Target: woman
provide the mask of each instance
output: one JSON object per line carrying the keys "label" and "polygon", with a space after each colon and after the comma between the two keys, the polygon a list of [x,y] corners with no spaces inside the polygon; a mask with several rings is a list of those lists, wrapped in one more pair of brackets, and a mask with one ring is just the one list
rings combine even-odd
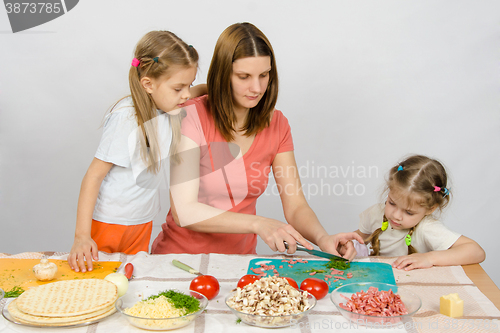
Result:
{"label": "woman", "polygon": [[[356,254],[351,240],[355,239],[362,243],[361,237],[355,233],[328,235],[307,203],[302,191],[294,155],[290,127],[287,120],[280,111],[274,109],[278,93],[278,78],[274,53],[270,43],[264,34],[250,23],[238,23],[227,28],[218,39],[207,78],[208,95],[187,102],[187,116],[183,121],[179,163],[171,166],[171,209],[160,233],[153,243],[152,253],[222,253],[255,254],[258,234],[273,251],[286,251],[284,241],[288,243],[288,253],[295,253],[297,242],[310,249],[314,248],[306,239],[316,244],[324,251],[343,255],[351,260]],[[271,166],[278,186],[287,224],[277,220],[256,215],[256,200],[265,191]]]}

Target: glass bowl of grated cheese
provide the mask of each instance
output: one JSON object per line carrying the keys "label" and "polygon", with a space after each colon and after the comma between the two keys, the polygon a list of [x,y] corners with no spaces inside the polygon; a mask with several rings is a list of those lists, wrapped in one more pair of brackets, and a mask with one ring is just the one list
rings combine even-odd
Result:
{"label": "glass bowl of grated cheese", "polygon": [[186,326],[195,320],[206,308],[208,304],[208,299],[203,295],[197,292],[188,290],[184,291],[174,290],[167,290],[143,299],[136,295],[126,295],[116,301],[115,307],[129,323],[141,329],[154,330],[170,330],[180,328]]}

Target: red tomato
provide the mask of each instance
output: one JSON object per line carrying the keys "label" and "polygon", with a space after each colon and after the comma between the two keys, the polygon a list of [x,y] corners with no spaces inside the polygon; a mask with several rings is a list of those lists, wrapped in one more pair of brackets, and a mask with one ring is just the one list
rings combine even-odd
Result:
{"label": "red tomato", "polygon": [[300,288],[301,290],[306,291],[314,296],[318,300],[323,298],[328,294],[329,290],[328,284],[323,280],[316,278],[307,278],[301,283]]}
{"label": "red tomato", "polygon": [[190,290],[192,290],[200,293],[207,297],[207,299],[211,300],[219,294],[220,288],[218,280],[214,277],[209,275],[202,275],[197,277],[192,280],[190,286]]}
{"label": "red tomato", "polygon": [[249,284],[250,284],[260,279],[260,277],[256,275],[248,274],[249,275],[244,275],[238,282],[237,287],[242,288]]}
{"label": "red tomato", "polygon": [[298,286],[297,282],[293,279],[288,277],[282,277],[285,278],[292,287],[298,290],[299,289]]}

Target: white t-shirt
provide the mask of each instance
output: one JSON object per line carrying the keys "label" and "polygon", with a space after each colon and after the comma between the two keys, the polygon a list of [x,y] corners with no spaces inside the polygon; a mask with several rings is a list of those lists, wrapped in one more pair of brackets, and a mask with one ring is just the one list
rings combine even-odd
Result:
{"label": "white t-shirt", "polygon": [[137,123],[135,112],[131,96],[119,102],[105,119],[102,137],[98,148],[95,157],[103,161],[114,164],[102,182],[94,210],[93,219],[102,222],[124,225],[134,225],[146,223],[153,220],[160,210],[159,187],[168,181],[168,156],[171,140],[171,132],[168,114],[159,111],[159,116],[154,119],[158,126],[158,139],[162,161],[162,169],[156,174],[149,172],[141,157],[139,139],[142,132]]}
{"label": "white t-shirt", "polygon": [[[461,235],[449,229],[441,222],[430,216],[425,216],[415,229],[412,235],[412,244],[418,253],[424,253],[437,250],[445,250],[450,248],[458,239]],[[380,256],[386,256],[390,257],[399,256],[403,256],[408,254],[408,247],[405,242],[405,237],[408,233],[409,229],[403,230],[392,229],[389,223],[389,227],[379,235],[380,247]],[[359,230],[362,233],[371,235],[374,231],[382,226],[385,204],[376,204],[360,214]]]}

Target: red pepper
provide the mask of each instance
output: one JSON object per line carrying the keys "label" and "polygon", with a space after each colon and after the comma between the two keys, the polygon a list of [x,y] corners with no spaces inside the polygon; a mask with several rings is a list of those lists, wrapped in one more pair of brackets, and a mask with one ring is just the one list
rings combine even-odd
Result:
{"label": "red pepper", "polygon": [[129,280],[131,279],[134,268],[133,264],[129,263],[127,263],[124,269],[125,273],[125,275]]}

